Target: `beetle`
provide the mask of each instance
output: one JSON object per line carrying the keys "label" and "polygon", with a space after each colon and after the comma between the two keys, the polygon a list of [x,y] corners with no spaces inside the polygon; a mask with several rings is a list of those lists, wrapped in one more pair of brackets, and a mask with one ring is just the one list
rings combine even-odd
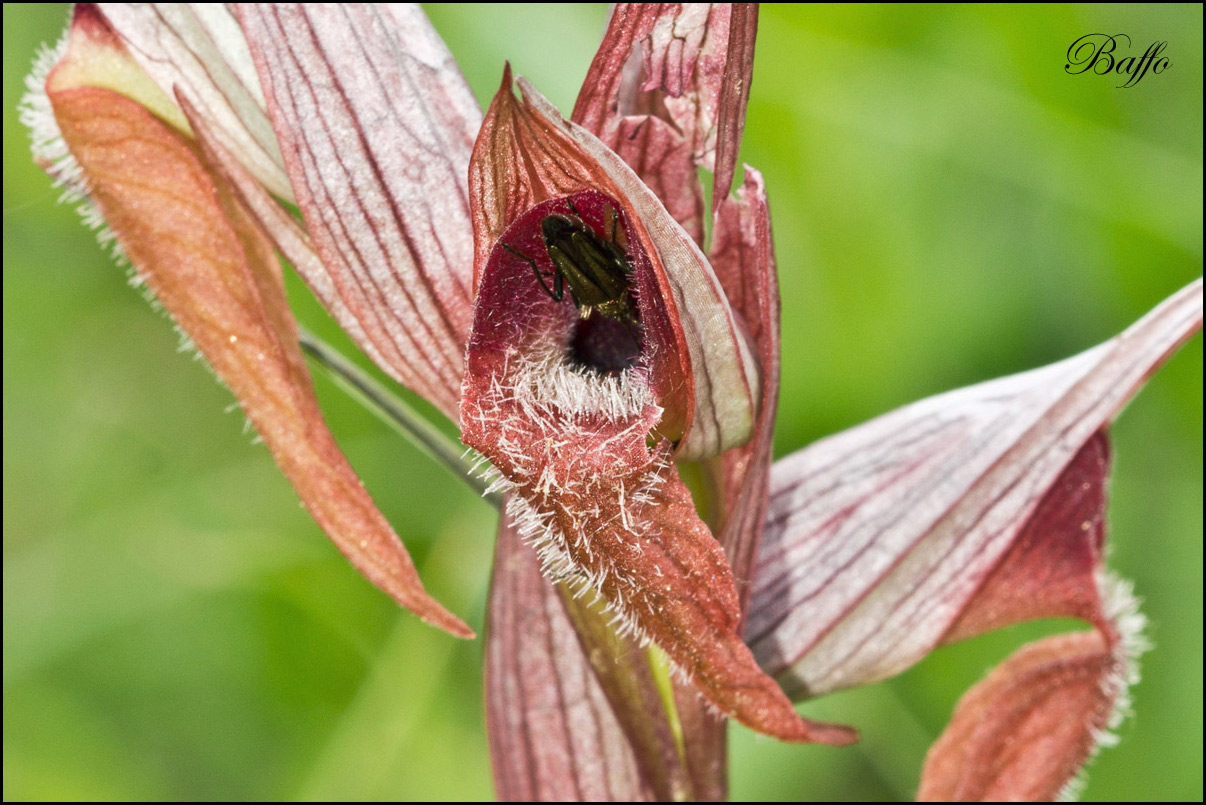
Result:
{"label": "beetle", "polygon": [[612,231],[610,240],[603,239],[586,223],[572,203],[567,202],[572,213],[550,213],[541,219],[541,234],[543,243],[554,268],[549,286],[549,274],[541,270],[535,260],[503,242],[504,248],[530,265],[541,287],[549,297],[558,302],[563,301],[566,284],[581,318],[586,319],[597,311],[601,316],[619,321],[635,336],[640,326],[635,315],[629,295],[633,267],[628,255],[616,241],[617,216],[612,210]]}

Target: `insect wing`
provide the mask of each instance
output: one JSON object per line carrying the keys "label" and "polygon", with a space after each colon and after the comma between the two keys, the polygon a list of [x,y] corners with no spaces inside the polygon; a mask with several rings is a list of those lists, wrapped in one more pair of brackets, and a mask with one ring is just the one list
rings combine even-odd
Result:
{"label": "insect wing", "polygon": [[605,315],[612,315],[608,309],[625,300],[629,285],[630,266],[625,255],[616,244],[602,240],[581,220],[562,215],[550,215],[542,223],[542,232],[550,259],[569,285],[576,304],[581,309],[601,308]]}

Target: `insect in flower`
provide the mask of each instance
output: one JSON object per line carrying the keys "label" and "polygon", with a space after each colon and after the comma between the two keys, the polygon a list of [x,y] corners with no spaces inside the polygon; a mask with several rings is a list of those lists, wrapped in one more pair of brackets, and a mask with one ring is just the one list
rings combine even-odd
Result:
{"label": "insect in flower", "polygon": [[639,323],[629,298],[632,265],[628,255],[616,240],[618,217],[614,209],[610,209],[611,232],[607,241],[600,237],[571,202],[566,201],[573,214],[550,213],[541,220],[541,237],[554,270],[550,273],[542,270],[533,258],[504,243],[504,248],[530,265],[543,290],[556,302],[562,301],[567,283],[573,301],[583,319],[589,318],[597,311],[601,316],[623,322],[635,339],[639,340]]}

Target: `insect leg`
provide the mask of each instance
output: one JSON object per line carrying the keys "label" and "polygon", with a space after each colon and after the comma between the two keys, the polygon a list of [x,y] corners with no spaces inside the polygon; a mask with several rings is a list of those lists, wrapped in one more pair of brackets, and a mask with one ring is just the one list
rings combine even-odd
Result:
{"label": "insect leg", "polygon": [[534,259],[520,252],[507,244],[502,243],[503,248],[530,265],[540,285],[549,297],[558,302],[562,301],[564,292],[563,275],[559,269],[553,272],[553,288],[550,289]]}

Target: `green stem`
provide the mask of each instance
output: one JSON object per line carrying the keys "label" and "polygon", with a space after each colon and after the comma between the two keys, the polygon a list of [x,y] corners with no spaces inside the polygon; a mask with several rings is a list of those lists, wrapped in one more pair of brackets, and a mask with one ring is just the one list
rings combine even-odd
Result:
{"label": "green stem", "polygon": [[666,719],[674,739],[680,760],[685,763],[685,739],[681,720],[678,711],[674,693],[674,686],[669,659],[665,653],[653,643],[645,648],[646,657],[665,712]]}
{"label": "green stem", "polygon": [[455,476],[480,494],[495,508],[501,508],[501,493],[485,493],[489,483],[466,457],[464,448],[452,440],[396,395],[316,335],[303,328],[298,335],[302,351],[341,388],[369,411],[421,449]]}

